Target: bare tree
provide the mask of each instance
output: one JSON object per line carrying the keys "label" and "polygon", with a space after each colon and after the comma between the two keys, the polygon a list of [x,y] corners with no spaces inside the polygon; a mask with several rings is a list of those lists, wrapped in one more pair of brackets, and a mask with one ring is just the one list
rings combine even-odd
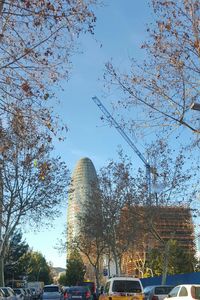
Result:
{"label": "bare tree", "polygon": [[[98,183],[91,183],[91,191],[88,195],[87,201],[84,201],[84,204],[78,215],[79,231],[72,244],[77,249],[81,252],[83,256],[88,260],[90,265],[94,270],[96,282],[98,292],[100,285],[100,280],[102,275],[103,261],[103,257],[106,252],[107,246],[105,236],[105,226],[103,216],[102,197],[101,192],[98,186]],[[86,275],[88,272],[86,264]]]}
{"label": "bare tree", "polygon": [[135,220],[135,223],[129,223],[130,219],[129,213],[126,209],[126,205],[131,205],[135,200],[137,204],[138,199],[134,197],[135,193],[135,178],[131,175],[131,171],[132,165],[129,159],[120,151],[119,154],[119,161],[115,163],[112,159],[105,167],[100,170],[99,175],[99,179],[100,187],[103,199],[103,212],[105,227],[105,237],[107,245],[108,251],[111,255],[113,261],[114,260],[117,275],[121,272],[121,263],[122,255],[126,252],[130,245],[134,240],[136,231],[133,229],[137,227],[137,220]]}
{"label": "bare tree", "polygon": [[[190,205],[192,201],[197,195],[199,191],[199,179],[198,175],[200,170],[198,166],[195,161],[191,161],[188,165],[187,155],[183,149],[178,149],[174,150],[169,142],[163,139],[158,139],[151,143],[148,147],[147,153],[148,153],[149,160],[154,167],[157,171],[152,181],[152,196],[154,199],[154,204],[163,205],[175,205],[183,203]],[[191,189],[191,185],[193,188]]]}
{"label": "bare tree", "polygon": [[119,105],[132,112],[130,121],[124,118],[125,124],[129,123],[129,129],[137,134],[139,131],[145,133],[153,132],[162,135],[167,132],[166,138],[170,134],[174,133],[177,137],[187,134],[192,138],[184,141],[185,145],[199,145],[200,135],[199,112],[191,111],[191,104],[199,101],[199,79],[200,69],[199,65],[200,51],[199,5],[199,0],[188,0],[184,1],[180,0],[169,1],[159,0],[151,0],[154,16],[154,20],[147,30],[149,34],[149,38],[141,47],[146,50],[146,59],[143,64],[139,64],[133,58],[130,64],[130,71],[121,71],[110,62],[106,63],[106,74],[109,84],[116,88],[116,85],[122,92],[122,99],[118,101]]}
{"label": "bare tree", "polygon": [[50,222],[58,215],[59,207],[64,199],[69,178],[68,171],[65,164],[61,161],[59,157],[55,158],[50,155],[53,148],[49,139],[49,134],[40,130],[37,126],[32,115],[32,111],[26,111],[25,117],[22,110],[17,109],[10,114],[0,128],[1,145],[0,150],[1,193],[0,202],[0,225],[1,241],[0,246],[1,268],[0,272],[1,278],[1,286],[3,283],[3,261],[7,245],[10,238],[17,226],[27,224],[38,226]]}
{"label": "bare tree", "polygon": [[11,112],[13,104],[23,108],[32,105],[32,109],[36,110],[35,116],[39,117],[42,124],[51,129],[53,128],[52,121],[53,116],[52,111],[48,107],[48,114],[41,113],[39,116],[37,111],[44,107],[47,111],[47,100],[55,96],[55,88],[53,93],[52,88],[56,86],[60,79],[68,79],[69,72],[71,68],[71,56],[76,50],[76,39],[83,33],[89,32],[93,33],[95,18],[92,8],[97,0],[83,0],[79,1],[75,0],[49,0],[27,0],[23,1],[19,0],[9,1],[0,1],[0,55],[1,59],[0,66],[0,115],[6,111]]}

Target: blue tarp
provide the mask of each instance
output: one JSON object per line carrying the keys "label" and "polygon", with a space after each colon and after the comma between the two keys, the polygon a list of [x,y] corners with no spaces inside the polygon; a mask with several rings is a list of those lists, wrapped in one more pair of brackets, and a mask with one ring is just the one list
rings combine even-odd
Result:
{"label": "blue tarp", "polygon": [[[200,284],[200,272],[195,272],[191,273],[181,274],[172,275],[168,275],[167,277],[166,284],[172,285],[187,284],[191,284],[193,283]],[[158,277],[141,278],[141,280],[143,287],[149,286],[152,285],[160,285],[162,281],[162,276],[156,276]]]}

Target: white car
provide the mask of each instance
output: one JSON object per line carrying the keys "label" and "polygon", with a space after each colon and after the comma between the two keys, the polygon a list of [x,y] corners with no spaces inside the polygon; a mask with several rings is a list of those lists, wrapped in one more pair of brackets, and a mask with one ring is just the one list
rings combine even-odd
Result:
{"label": "white car", "polygon": [[170,297],[170,300],[192,300],[196,299],[200,300],[200,284],[183,284],[185,285],[180,285],[176,286],[172,289],[168,295],[164,300],[169,300]]}

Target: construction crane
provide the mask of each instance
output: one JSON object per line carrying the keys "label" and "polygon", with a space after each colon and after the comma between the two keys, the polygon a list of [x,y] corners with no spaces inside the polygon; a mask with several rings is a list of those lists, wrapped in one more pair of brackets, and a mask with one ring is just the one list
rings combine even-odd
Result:
{"label": "construction crane", "polygon": [[151,204],[151,173],[152,169],[148,161],[149,160],[146,160],[142,153],[139,151],[135,145],[127,135],[122,129],[120,126],[111,115],[99,99],[95,96],[91,98],[92,99],[100,109],[107,118],[107,119],[110,123],[112,127],[113,124],[114,126],[121,135],[131,147],[138,156],[142,161],[144,164],[146,168],[146,179],[148,191],[148,196],[149,194],[148,201],[149,199],[148,204]]}

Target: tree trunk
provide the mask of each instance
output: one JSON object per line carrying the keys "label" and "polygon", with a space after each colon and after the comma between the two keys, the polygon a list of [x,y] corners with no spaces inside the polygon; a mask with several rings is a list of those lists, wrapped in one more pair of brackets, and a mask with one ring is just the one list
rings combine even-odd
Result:
{"label": "tree trunk", "polygon": [[99,268],[98,264],[95,268],[95,272],[96,282],[96,297],[98,300],[99,288],[100,287],[99,280]]}
{"label": "tree trunk", "polygon": [[4,0],[0,0],[0,15],[2,15],[3,6],[4,4]]}
{"label": "tree trunk", "polygon": [[165,285],[166,283],[168,269],[169,255],[169,242],[170,241],[166,242],[164,249],[163,267],[162,279],[162,283],[160,284]]}
{"label": "tree trunk", "polygon": [[0,258],[0,286],[3,287],[5,286],[4,279],[4,259],[2,255]]}
{"label": "tree trunk", "polygon": [[111,265],[110,267],[111,261],[109,256],[108,265],[108,277],[112,276],[111,275]]}
{"label": "tree trunk", "polygon": [[[3,252],[2,229],[2,211],[3,195],[3,181],[1,167],[1,159],[0,161],[0,286],[3,287],[4,285],[4,261]],[[0,4],[1,6],[1,1]]]}
{"label": "tree trunk", "polygon": [[118,263],[119,273],[122,274],[122,257],[120,256],[119,260],[118,258]]}
{"label": "tree trunk", "polygon": [[118,259],[116,254],[114,251],[114,256],[113,254],[114,258],[115,265],[116,271],[116,275],[119,275],[119,270]]}

